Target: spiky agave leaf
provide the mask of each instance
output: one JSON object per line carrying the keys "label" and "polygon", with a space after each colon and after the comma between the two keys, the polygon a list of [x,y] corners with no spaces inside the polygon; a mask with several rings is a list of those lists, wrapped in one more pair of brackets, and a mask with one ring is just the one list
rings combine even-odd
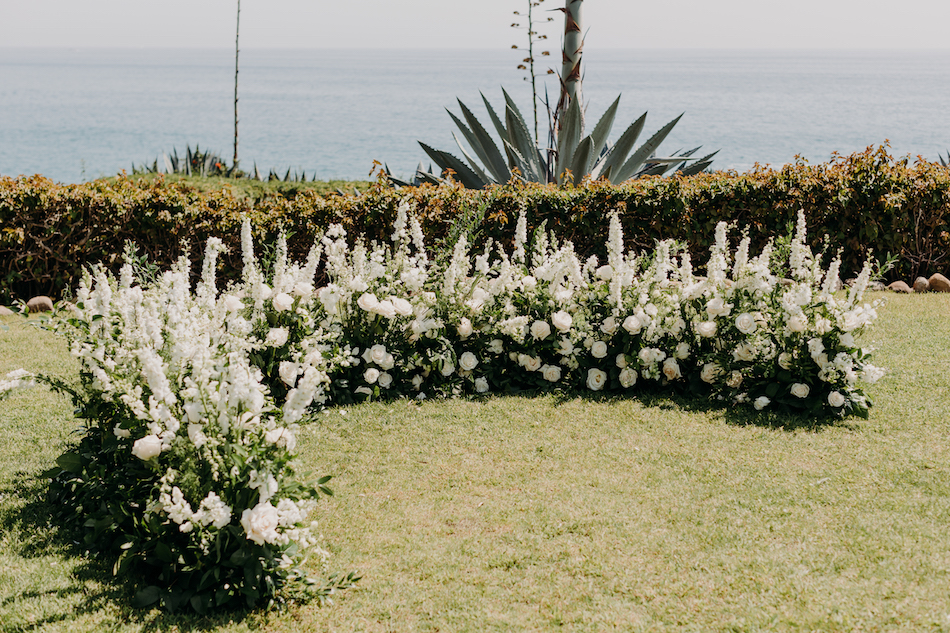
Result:
{"label": "spiky agave leaf", "polygon": [[647,161],[670,132],[683,115],[681,114],[666,125],[653,135],[649,140],[636,150],[620,169],[613,174],[610,179],[613,184],[618,184],[635,176],[642,166]]}
{"label": "spiky agave leaf", "polygon": [[[470,127],[471,138],[466,135],[467,140],[479,156],[482,162],[497,182],[507,182],[510,177],[510,169],[504,159],[501,152],[488,133],[470,110],[459,100],[459,104],[463,114]],[[457,124],[461,123],[453,115],[453,119]]]}

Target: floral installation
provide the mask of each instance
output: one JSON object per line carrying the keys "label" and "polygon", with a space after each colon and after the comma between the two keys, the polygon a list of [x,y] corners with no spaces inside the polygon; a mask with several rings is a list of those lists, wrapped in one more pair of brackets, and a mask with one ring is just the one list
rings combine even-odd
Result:
{"label": "floral installation", "polygon": [[[188,257],[152,280],[128,260],[117,279],[98,266],[84,274],[73,307],[54,318],[55,329],[66,336],[82,366],[80,389],[18,370],[0,382],[0,395],[37,380],[71,392],[87,425],[81,444],[60,457],[51,491],[68,515],[90,530],[86,540],[119,552],[115,571],[142,571],[150,583],[136,597],[140,605],[160,600],[171,609],[187,604],[197,610],[274,600],[303,576],[299,564],[306,552],[325,558],[312,517],[328,477],[304,485],[293,458],[300,421],[320,406],[383,398],[414,398],[553,389],[634,395],[647,391],[681,391],[762,410],[792,410],[818,416],[867,415],[870,404],[863,387],[884,375],[858,342],[876,318],[877,303],[863,302],[872,268],[868,262],[849,290],[838,290],[839,259],[824,268],[806,244],[803,213],[786,250],[769,245],[752,257],[747,236],[732,251],[726,223],[719,224],[703,277],[695,274],[687,250],[667,240],[645,255],[624,251],[619,217],[611,215],[605,261],[578,258],[571,243],[538,229],[529,244],[525,213],[519,216],[511,252],[490,243],[474,255],[464,235],[443,258],[429,258],[420,226],[407,203],[400,205],[389,244],[351,243],[341,226],[331,226],[317,238],[304,264],[289,262],[283,237],[276,244],[272,269],[264,270],[254,253],[249,221],[242,226],[243,276],[222,291],[216,287],[216,260],[223,247],[217,238],[207,242],[200,279],[192,290]],[[352,574],[315,587],[323,597],[356,580]]]}

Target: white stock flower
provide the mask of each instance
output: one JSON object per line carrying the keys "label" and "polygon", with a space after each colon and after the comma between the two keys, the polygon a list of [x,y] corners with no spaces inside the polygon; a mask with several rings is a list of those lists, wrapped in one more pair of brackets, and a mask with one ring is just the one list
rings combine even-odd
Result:
{"label": "white stock flower", "polygon": [[600,267],[596,269],[595,274],[597,278],[606,281],[610,281],[613,276],[613,268],[608,264]]}
{"label": "white stock flower", "polygon": [[530,292],[536,289],[537,281],[534,277],[529,275],[522,278],[521,283],[522,288],[527,292]]}
{"label": "white stock flower", "polygon": [[314,288],[312,284],[308,282],[299,282],[294,285],[292,292],[293,294],[303,298],[312,296],[314,292]]}
{"label": "white stock flower", "polygon": [[502,354],[504,351],[504,342],[500,339],[494,339],[490,342],[489,349],[493,354]]}
{"label": "white stock flower", "polygon": [[551,326],[545,321],[537,320],[532,323],[530,329],[530,333],[535,340],[542,340],[551,334]]}
{"label": "white stock flower", "polygon": [[599,391],[603,389],[607,381],[607,373],[597,368],[592,368],[588,370],[586,385],[591,391]]}
{"label": "white stock flower", "polygon": [[162,440],[153,433],[135,441],[132,448],[132,454],[142,460],[147,461],[159,455],[162,451]]}
{"label": "white stock flower", "polygon": [[562,376],[561,368],[555,365],[544,364],[540,369],[543,378],[549,382],[557,382]]}
{"label": "white stock flower", "polygon": [[733,306],[727,303],[720,297],[715,297],[706,302],[706,310],[709,315],[713,317],[720,316],[728,316],[730,313]]}
{"label": "white stock flower", "polygon": [[760,396],[754,401],[753,405],[756,410],[761,410],[768,406],[771,402],[769,398],[765,396]]}
{"label": "white stock flower", "polygon": [[476,367],[478,363],[478,359],[473,353],[469,352],[464,352],[459,358],[459,367],[463,370],[468,371],[472,371]]}
{"label": "white stock flower", "polygon": [[225,295],[222,300],[225,308],[228,312],[234,312],[240,310],[244,307],[243,301],[236,296],[232,295]]}
{"label": "white stock flower", "polygon": [[796,333],[801,333],[807,330],[808,320],[802,313],[791,315],[786,322],[786,328],[789,332]]}
{"label": "white stock flower", "polygon": [[800,398],[805,398],[810,394],[810,389],[807,384],[801,383],[794,383],[790,389],[790,393],[794,396]]}
{"label": "white stock flower", "polygon": [[552,323],[556,329],[562,333],[568,332],[571,328],[573,324],[573,318],[568,312],[561,310],[554,313],[551,317]]}
{"label": "white stock flower", "polygon": [[631,367],[624,367],[621,371],[618,378],[620,383],[623,388],[629,388],[636,384],[638,376],[637,372]]}
{"label": "white stock flower", "polygon": [[845,396],[838,391],[832,391],[828,396],[828,404],[835,408],[840,408],[845,404],[846,400]]}
{"label": "white stock flower", "polygon": [[281,292],[274,297],[272,304],[275,310],[280,311],[285,311],[290,309],[293,305],[294,299],[288,293]]}
{"label": "white stock flower", "polygon": [[279,515],[277,509],[269,501],[259,503],[252,509],[244,509],[240,523],[246,534],[246,538],[260,545],[276,543],[281,538],[277,530],[279,522]]}
{"label": "white stock flower", "polygon": [[743,334],[748,335],[754,332],[757,328],[757,324],[753,315],[748,313],[743,313],[736,317],[735,322],[736,328]]}
{"label": "white stock flower", "polygon": [[204,425],[192,423],[188,425],[187,431],[189,439],[198,449],[207,442],[208,438],[204,432]]}
{"label": "white stock flower", "polygon": [[595,341],[591,347],[591,355],[595,358],[600,359],[606,357],[608,350],[607,344],[603,341]]}
{"label": "white stock flower", "polygon": [[885,369],[869,364],[865,364],[860,374],[863,381],[873,385],[875,383],[886,374]]}

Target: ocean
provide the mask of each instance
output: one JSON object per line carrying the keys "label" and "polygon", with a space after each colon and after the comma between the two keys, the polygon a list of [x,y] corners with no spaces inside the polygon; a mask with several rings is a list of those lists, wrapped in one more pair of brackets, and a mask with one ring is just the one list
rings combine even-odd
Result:
{"label": "ocean", "polygon": [[[713,168],[746,171],[756,163],[779,166],[800,157],[814,163],[889,142],[891,154],[936,160],[950,150],[950,51],[590,50],[585,51],[584,97],[591,126],[619,94],[622,98],[611,141],[644,111],[649,113],[641,142],[675,116],[686,113],[661,148],[661,154],[702,145],[701,154],[719,149]],[[490,128],[479,92],[500,109],[503,85],[530,118],[531,92],[522,72],[516,69],[521,54],[511,50],[247,50],[240,51],[240,165],[282,172],[290,168],[320,179],[366,179],[375,160],[387,164],[395,175],[409,178],[418,163],[430,163],[416,141],[459,154],[452,137],[454,125],[444,109],[459,113],[458,97]],[[234,52],[226,49],[64,49],[0,48],[0,176],[41,174],[60,182],[80,182],[130,169],[188,145],[232,156]],[[556,101],[556,76],[550,75],[546,83]]]}

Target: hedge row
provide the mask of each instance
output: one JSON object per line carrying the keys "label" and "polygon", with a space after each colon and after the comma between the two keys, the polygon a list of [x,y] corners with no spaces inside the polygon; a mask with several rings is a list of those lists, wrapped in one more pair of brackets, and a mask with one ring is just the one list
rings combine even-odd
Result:
{"label": "hedge row", "polygon": [[226,188],[202,193],[184,183],[128,178],[101,180],[79,185],[60,185],[42,177],[0,178],[0,304],[42,293],[59,298],[72,286],[82,266],[96,261],[117,262],[127,239],[135,242],[154,262],[166,265],[180,254],[183,243],[190,243],[197,258],[207,237],[220,236],[232,250],[223,260],[223,276],[233,274],[240,265],[239,229],[242,214],[251,216],[259,243],[273,241],[281,228],[293,234],[288,244],[295,258],[303,259],[315,232],[333,223],[342,223],[350,235],[387,240],[399,201],[411,195],[430,243],[446,236],[466,218],[485,213],[477,237],[510,243],[518,211],[527,209],[531,228],[543,222],[561,238],[572,240],[580,254],[604,256],[609,212],[620,210],[628,247],[647,251],[657,239],[673,238],[687,243],[701,262],[717,223],[725,218],[747,228],[756,250],[771,236],[784,233],[800,208],[805,211],[815,251],[826,233],[834,249],[841,248],[843,276],[856,273],[870,249],[880,258],[889,253],[901,258],[889,277],[908,279],[938,271],[945,264],[950,244],[950,171],[938,164],[892,158],[882,146],[813,166],[802,161],[777,170],[758,168],[747,173],[719,172],[688,177],[644,178],[618,187],[596,182],[568,188],[513,184],[476,192],[449,185],[394,190],[379,182],[360,197],[300,192],[290,199],[278,196],[251,202]]}

